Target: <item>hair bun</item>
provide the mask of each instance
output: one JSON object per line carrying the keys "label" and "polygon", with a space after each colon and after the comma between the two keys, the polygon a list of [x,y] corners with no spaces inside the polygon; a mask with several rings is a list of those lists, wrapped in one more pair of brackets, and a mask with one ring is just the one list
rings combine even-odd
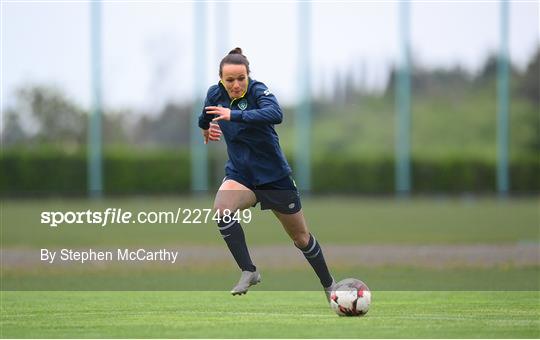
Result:
{"label": "hair bun", "polygon": [[238,54],[242,55],[242,49],[239,47],[237,47],[235,48],[228,53],[230,54]]}

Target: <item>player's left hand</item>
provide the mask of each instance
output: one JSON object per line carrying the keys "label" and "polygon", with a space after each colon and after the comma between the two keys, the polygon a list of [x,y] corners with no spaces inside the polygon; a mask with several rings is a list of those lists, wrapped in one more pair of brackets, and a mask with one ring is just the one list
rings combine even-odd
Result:
{"label": "player's left hand", "polygon": [[217,121],[222,120],[230,121],[230,117],[231,111],[229,108],[220,107],[216,106],[209,106],[205,108],[207,114],[211,114],[218,115],[218,117],[214,118],[213,121]]}

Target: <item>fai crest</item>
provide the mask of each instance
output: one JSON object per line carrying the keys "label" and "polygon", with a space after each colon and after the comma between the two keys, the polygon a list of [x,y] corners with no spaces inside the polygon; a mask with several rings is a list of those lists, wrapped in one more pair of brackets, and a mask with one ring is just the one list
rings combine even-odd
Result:
{"label": "fai crest", "polygon": [[238,106],[240,110],[244,110],[246,109],[248,105],[247,100],[243,99],[238,103]]}

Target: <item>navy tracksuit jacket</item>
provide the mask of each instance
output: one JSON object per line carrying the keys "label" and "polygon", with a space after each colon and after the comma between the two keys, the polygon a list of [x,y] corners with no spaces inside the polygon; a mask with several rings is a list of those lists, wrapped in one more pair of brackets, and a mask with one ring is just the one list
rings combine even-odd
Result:
{"label": "navy tracksuit jacket", "polygon": [[[204,106],[220,106],[231,109],[231,121],[219,120],[218,122],[227,144],[228,160],[225,167],[226,175],[234,174],[240,176],[253,185],[259,185],[273,182],[291,174],[291,169],[280,147],[278,136],[274,128],[274,124],[282,123],[283,115],[276,98],[263,83],[249,78],[247,90],[243,97],[231,100],[226,90],[221,82],[210,87],[206,97]],[[210,121],[216,116],[206,113],[203,107],[203,111],[199,117],[199,128],[208,129]]]}

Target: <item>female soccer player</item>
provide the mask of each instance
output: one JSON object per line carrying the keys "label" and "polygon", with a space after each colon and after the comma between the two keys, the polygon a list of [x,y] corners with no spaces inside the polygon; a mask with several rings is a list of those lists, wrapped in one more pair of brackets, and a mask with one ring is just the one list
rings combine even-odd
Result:
{"label": "female soccer player", "polygon": [[[301,250],[320,280],[328,299],[334,281],[328,270],[321,248],[314,236],[309,231],[301,207],[300,197],[294,182],[290,176],[291,170],[280,147],[278,136],[273,126],[282,122],[282,111],[275,97],[263,83],[250,78],[249,62],[240,48],[235,48],[221,60],[219,68],[220,83],[210,87],[207,94],[203,111],[199,118],[199,126],[202,130],[205,144],[209,141],[219,141],[222,134],[227,144],[228,160],[225,167],[225,177],[215,197],[214,208],[223,216],[227,211],[234,212],[248,208],[260,202],[262,210],[271,209],[279,220],[297,248]],[[243,230],[238,221],[233,220],[226,223],[222,221],[218,222],[218,228],[242,273],[239,281],[230,292],[234,295],[246,294],[250,286],[261,282],[261,277],[250,257]]]}

